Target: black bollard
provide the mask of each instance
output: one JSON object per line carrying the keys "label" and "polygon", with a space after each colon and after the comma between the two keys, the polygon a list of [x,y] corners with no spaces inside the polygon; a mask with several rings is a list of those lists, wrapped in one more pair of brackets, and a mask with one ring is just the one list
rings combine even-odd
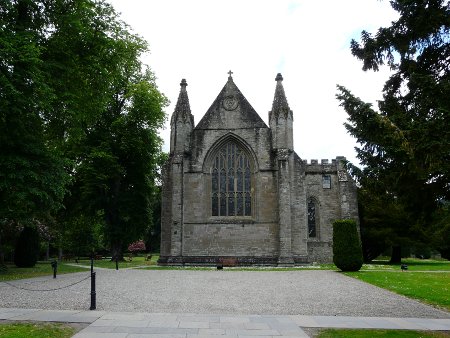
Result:
{"label": "black bollard", "polygon": [[53,271],[53,276],[54,280],[56,278],[57,266],[57,261],[55,260],[51,262],[51,264]]}
{"label": "black bollard", "polygon": [[118,270],[118,258],[116,255],[115,260],[116,266],[116,270]]}
{"label": "black bollard", "polygon": [[96,308],[96,291],[95,284],[96,274],[97,273],[93,272],[91,274],[91,301],[90,310],[95,310]]}

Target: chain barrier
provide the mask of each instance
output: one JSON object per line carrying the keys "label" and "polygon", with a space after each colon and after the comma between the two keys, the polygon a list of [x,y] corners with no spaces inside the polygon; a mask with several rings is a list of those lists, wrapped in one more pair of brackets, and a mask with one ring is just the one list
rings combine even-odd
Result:
{"label": "chain barrier", "polygon": [[81,280],[71,284],[64,286],[52,289],[30,289],[18,286],[13,284],[6,281],[1,281],[1,282],[18,289],[29,291],[36,291],[40,292],[47,291],[54,291],[66,288],[80,283],[92,277],[90,275]]}

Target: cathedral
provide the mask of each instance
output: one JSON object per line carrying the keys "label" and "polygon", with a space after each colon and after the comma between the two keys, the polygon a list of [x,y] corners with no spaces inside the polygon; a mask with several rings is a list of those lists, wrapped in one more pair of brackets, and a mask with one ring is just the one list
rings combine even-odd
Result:
{"label": "cathedral", "polygon": [[302,160],[293,149],[293,112],[290,108],[284,91],[282,74],[277,74],[275,92],[272,107],[268,117],[268,127],[244,96],[234,82],[230,72],[226,84],[201,120],[195,125],[190,108],[187,90],[187,83],[183,78],[177,103],[171,119],[170,156],[163,169],[163,174],[160,265],[215,265],[224,259],[232,260],[238,265],[258,265],[285,266],[318,262],[332,262],[332,222],[337,219],[358,219],[356,185],[344,168],[344,156],[331,160]]}

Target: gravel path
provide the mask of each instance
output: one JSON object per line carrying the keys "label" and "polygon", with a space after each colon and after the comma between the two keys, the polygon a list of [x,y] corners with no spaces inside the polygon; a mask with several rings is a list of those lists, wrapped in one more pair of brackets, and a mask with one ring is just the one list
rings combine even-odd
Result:
{"label": "gravel path", "polygon": [[[236,271],[150,270],[103,270],[97,270],[97,309],[111,311],[133,311],[169,313],[242,314],[356,316],[413,317],[450,318],[450,313],[427,306],[418,302],[332,271],[288,271],[284,272]],[[90,283],[89,279],[70,287],[50,292],[33,292],[21,290],[0,282],[0,307],[17,307],[51,309],[88,309],[90,304]],[[11,282],[15,286],[41,290],[60,287],[71,284],[88,276],[89,271],[67,275],[60,275],[55,279],[43,277]]]}

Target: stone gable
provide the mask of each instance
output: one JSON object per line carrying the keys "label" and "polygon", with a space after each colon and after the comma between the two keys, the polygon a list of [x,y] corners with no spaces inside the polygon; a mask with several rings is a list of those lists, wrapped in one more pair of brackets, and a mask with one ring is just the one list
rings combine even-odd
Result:
{"label": "stone gable", "polygon": [[338,157],[330,162],[323,160],[320,164],[315,160],[309,164],[298,156],[293,149],[292,123],[294,115],[288,104],[282,83],[283,77],[278,73],[272,109],[269,114],[270,128],[266,125],[235,84],[231,76],[200,122],[195,126],[190,110],[185,79],[181,84],[180,95],[171,122],[171,150],[168,162],[164,167],[163,178],[161,253],[159,265],[199,264],[214,265],[226,258],[230,258],[239,265],[286,265],[332,261],[332,223],[335,219],[346,218],[358,219],[355,184],[344,170],[342,163],[345,158]]}

